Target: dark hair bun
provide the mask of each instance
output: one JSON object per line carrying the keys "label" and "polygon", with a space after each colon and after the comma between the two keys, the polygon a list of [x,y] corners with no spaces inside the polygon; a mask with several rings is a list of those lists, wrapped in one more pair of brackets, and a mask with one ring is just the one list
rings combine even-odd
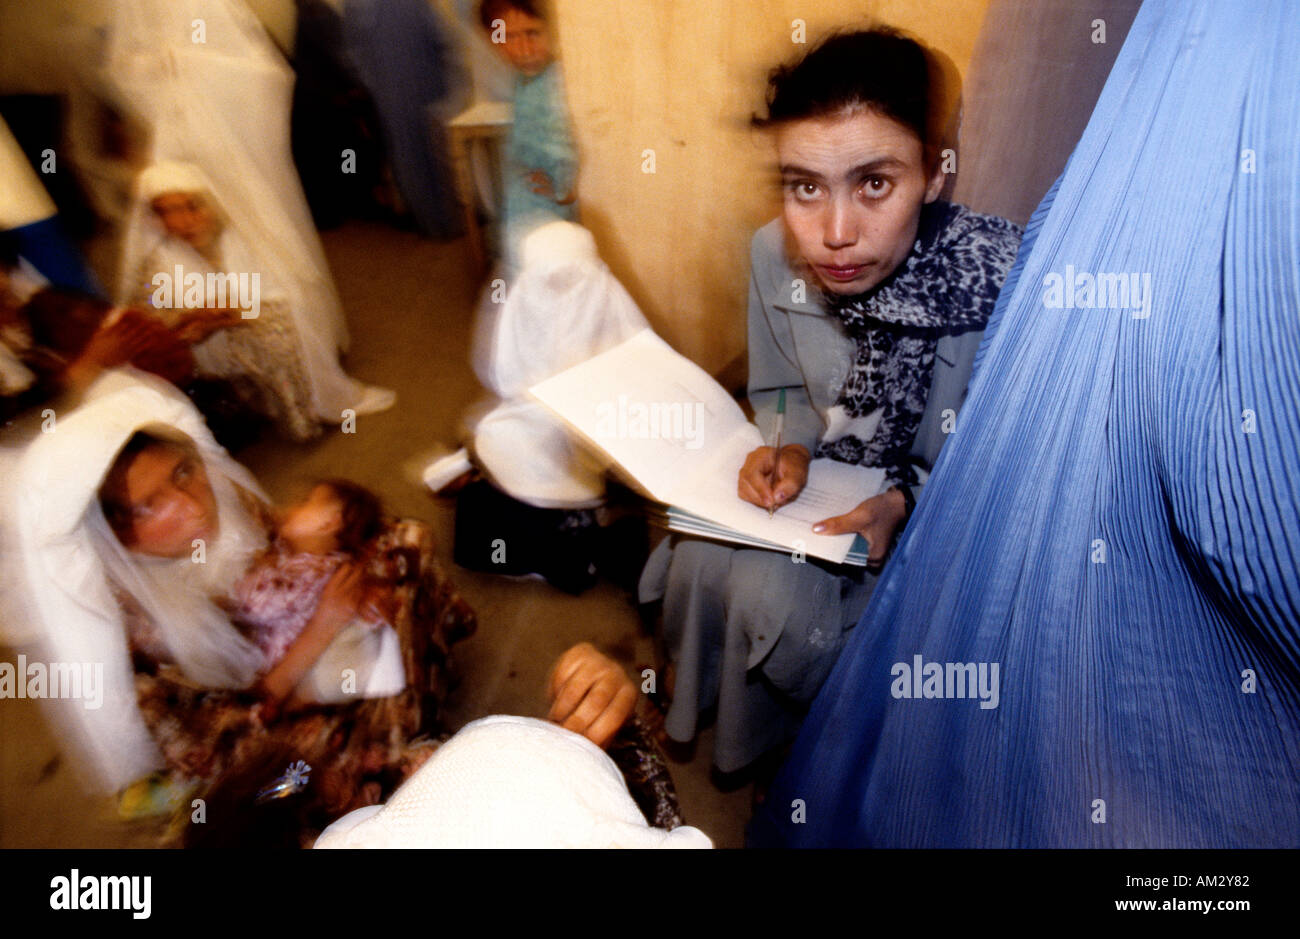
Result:
{"label": "dark hair bun", "polygon": [[855,109],[867,109],[886,116],[912,131],[923,144],[927,165],[932,165],[945,138],[957,98],[955,69],[938,54],[890,27],[877,27],[869,30],[833,34],[820,42],[797,62],[777,67],[769,74],[766,117],[755,116],[751,123],[762,128],[798,120],[830,116]]}

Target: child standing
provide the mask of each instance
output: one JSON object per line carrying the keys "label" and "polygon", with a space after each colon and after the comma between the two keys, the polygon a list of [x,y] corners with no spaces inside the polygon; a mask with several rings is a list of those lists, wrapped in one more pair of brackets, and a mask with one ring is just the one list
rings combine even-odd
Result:
{"label": "child standing", "polygon": [[576,221],[577,156],[569,121],[561,71],[553,53],[550,32],[541,4],[535,0],[483,0],[479,7],[480,19],[494,48],[517,73],[513,103],[513,123],[505,151],[506,172],[503,241],[508,268],[514,273],[521,239],[532,229],[551,220]]}

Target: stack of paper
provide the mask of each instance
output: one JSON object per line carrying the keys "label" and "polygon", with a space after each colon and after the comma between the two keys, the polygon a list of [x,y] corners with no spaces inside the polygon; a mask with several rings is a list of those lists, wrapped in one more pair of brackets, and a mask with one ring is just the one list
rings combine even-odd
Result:
{"label": "stack of paper", "polygon": [[668,506],[662,517],[671,529],[728,542],[819,557],[837,563],[865,565],[867,545],[859,535],[815,535],[810,528],[815,522],[847,512],[882,489],[885,470],[820,459],[812,461],[807,484],[795,501],[778,509],[774,516],[737,496],[738,474],[748,454],[766,443],[731,396],[714,379],[647,329],[612,349],[534,386],[530,392],[565,420],[580,435],[618,464],[649,497]]}
{"label": "stack of paper", "polygon": [[[715,523],[674,506],[667,506],[652,515],[653,519],[668,529],[711,539],[762,549],[794,553],[799,549],[799,545],[789,546],[746,535],[742,532]],[[848,552],[839,563],[857,566],[866,566],[869,547],[865,539],[858,535],[853,538]],[[834,558],[808,551],[805,547],[804,552],[834,560]]]}

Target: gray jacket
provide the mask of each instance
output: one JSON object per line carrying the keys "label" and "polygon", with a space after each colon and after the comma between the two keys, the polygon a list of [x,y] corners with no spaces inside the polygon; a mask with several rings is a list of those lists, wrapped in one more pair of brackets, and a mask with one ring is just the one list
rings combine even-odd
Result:
{"label": "gray jacket", "polygon": [[[855,346],[839,322],[818,305],[815,285],[800,282],[785,256],[783,225],[779,217],[758,231],[752,241],[748,317],[749,399],[755,412],[755,420],[765,439],[771,440],[780,388],[786,389],[786,409],[782,443],[800,443],[813,453],[827,427],[827,412],[836,402],[851,365]],[[911,488],[917,498],[948,434],[954,430],[983,330],[940,337],[928,400],[911,452],[921,483]]]}
{"label": "gray jacket", "polygon": [[[802,291],[809,298],[795,303],[796,275],[785,258],[783,226],[779,218],[758,231],[752,240],[748,319],[749,397],[763,438],[771,440],[779,391],[784,388],[787,394],[783,442],[804,444],[812,453],[827,427],[827,411],[836,404],[856,349],[839,322],[816,303],[816,289],[806,284]],[[954,431],[983,330],[942,337],[937,343],[936,358],[927,404],[911,452],[920,482],[911,489],[917,497],[949,433]],[[662,540],[648,560],[640,582],[640,600],[647,603],[664,597],[673,555],[673,538]],[[745,668],[752,668],[765,659],[782,635],[780,615],[767,616],[761,629],[745,623],[750,645]],[[717,575],[737,576],[737,568],[729,564],[719,570]],[[864,586],[874,585],[875,575],[864,571]]]}

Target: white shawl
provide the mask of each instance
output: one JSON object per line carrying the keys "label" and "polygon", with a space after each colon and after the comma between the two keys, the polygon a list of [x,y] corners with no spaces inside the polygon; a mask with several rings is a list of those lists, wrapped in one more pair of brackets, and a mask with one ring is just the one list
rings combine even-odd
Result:
{"label": "white shawl", "polygon": [[604,463],[573,437],[562,422],[527,393],[531,386],[609,349],[649,326],[633,300],[599,257],[592,234],[577,224],[559,221],[538,228],[523,240],[521,272],[500,298],[497,285],[490,284],[481,305],[474,365],[481,380],[500,400],[474,427],[473,452],[495,482],[514,498],[541,507],[580,508],[599,504],[604,494]]}
{"label": "white shawl", "polygon": [[[149,166],[138,177],[123,236],[119,304],[129,304],[142,285],[137,281],[142,263],[153,254],[159,261],[159,272],[173,278],[177,264],[187,273],[232,273],[250,280],[256,272],[261,304],[279,303],[292,320],[304,371],[309,382],[315,417],[327,423],[339,423],[346,408],[361,414],[383,410],[394,403],[392,391],[364,385],[347,375],[339,365],[333,339],[318,317],[326,300],[315,275],[298,264],[286,266],[282,245],[276,244],[257,205],[222,198],[220,188],[197,164],[179,160],[165,160]],[[152,200],[167,192],[203,193],[223,224],[217,245],[225,271],[219,272],[187,243],[168,234],[152,210]],[[196,357],[202,358],[202,345],[196,348]],[[173,283],[174,293],[179,293],[182,285]]]}
{"label": "white shawl", "polygon": [[616,765],[604,752],[582,736],[545,721],[522,717],[493,716],[470,723],[440,748],[383,806],[372,806],[347,814],[321,833],[315,848],[710,848],[711,840],[697,829],[685,825],[670,832],[649,826],[636,806]]}

